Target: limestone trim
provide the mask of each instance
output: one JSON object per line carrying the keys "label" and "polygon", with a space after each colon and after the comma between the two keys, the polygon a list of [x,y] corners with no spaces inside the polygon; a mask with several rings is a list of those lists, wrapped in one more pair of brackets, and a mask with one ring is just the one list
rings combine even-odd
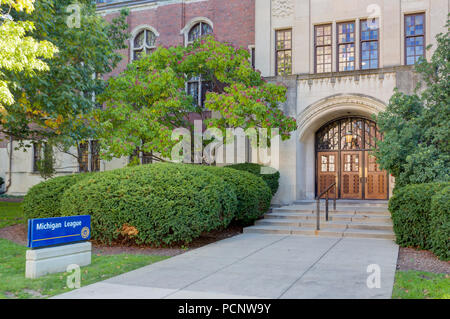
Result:
{"label": "limestone trim", "polygon": [[212,29],[214,33],[214,26],[213,22],[209,19],[205,17],[196,17],[192,19],[191,19],[180,32],[181,33],[179,34],[184,36],[184,43],[187,45],[189,43],[188,38],[190,30],[197,24],[201,22],[208,24]]}
{"label": "limestone trim", "polygon": [[297,116],[298,130],[298,137],[301,141],[306,132],[310,129],[312,125],[316,123],[325,117],[329,116],[332,114],[342,112],[348,110],[363,115],[377,114],[386,109],[386,105],[381,101],[375,98],[369,96],[358,94],[335,95],[325,98],[310,105],[302,112]]}
{"label": "limestone trim", "polygon": [[[145,30],[152,32],[155,36],[157,39],[159,36],[159,34],[157,30],[153,27],[147,24],[143,24],[134,28],[130,34],[129,45],[129,61],[132,62],[134,58],[134,52],[137,48],[134,47],[134,41],[137,35],[141,32]],[[142,47],[142,48],[145,53],[145,49],[156,49],[156,45],[155,45],[151,47],[147,46],[144,39],[144,43]],[[141,49],[140,47],[139,50]]]}
{"label": "limestone trim", "polygon": [[294,4],[292,0],[272,0],[272,15],[275,17],[282,18],[287,17],[293,15],[294,11]]}
{"label": "limestone trim", "polygon": [[140,32],[144,30],[148,30],[152,31],[155,35],[157,37],[159,37],[159,33],[158,32],[155,28],[150,25],[146,24],[142,24],[134,28],[132,32],[131,31],[131,35],[130,39],[134,40],[134,39]]}

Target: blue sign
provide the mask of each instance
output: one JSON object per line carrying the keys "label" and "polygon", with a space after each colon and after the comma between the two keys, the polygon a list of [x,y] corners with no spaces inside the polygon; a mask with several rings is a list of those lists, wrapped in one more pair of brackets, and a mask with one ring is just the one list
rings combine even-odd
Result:
{"label": "blue sign", "polygon": [[81,241],[86,241],[90,239],[91,231],[91,216],[87,215],[81,216],[72,216],[66,217],[46,218],[32,219],[28,220],[28,242],[27,246],[30,248],[35,248],[49,246]]}

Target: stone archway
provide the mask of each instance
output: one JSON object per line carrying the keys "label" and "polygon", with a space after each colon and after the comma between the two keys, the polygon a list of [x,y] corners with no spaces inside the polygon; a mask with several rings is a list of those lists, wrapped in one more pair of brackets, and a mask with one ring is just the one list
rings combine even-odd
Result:
{"label": "stone archway", "polygon": [[355,94],[347,95],[334,95],[318,101],[305,108],[297,117],[298,128],[297,135],[298,140],[297,165],[297,182],[300,198],[307,199],[314,199],[316,195],[316,152],[315,148],[316,138],[316,132],[327,123],[339,118],[354,116],[370,119],[381,111],[385,110],[386,106],[383,102],[375,98],[365,95]]}

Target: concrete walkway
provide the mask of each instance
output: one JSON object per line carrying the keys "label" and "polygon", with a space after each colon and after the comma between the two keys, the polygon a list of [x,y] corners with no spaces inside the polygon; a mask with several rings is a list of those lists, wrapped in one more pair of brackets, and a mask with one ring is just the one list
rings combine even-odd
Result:
{"label": "concrete walkway", "polygon": [[[392,240],[319,237],[289,236],[261,234],[243,234],[211,244],[125,274],[60,295],[54,298],[134,298],[180,298],[185,299],[222,298],[226,299],[255,298],[391,298],[398,253],[398,247]],[[380,288],[368,288],[366,279],[374,273],[367,271],[368,265],[377,264],[380,270]]]}

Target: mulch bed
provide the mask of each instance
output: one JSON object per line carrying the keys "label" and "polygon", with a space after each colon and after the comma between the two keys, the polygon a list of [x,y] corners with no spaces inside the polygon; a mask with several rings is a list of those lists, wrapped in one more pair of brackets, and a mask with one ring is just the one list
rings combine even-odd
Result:
{"label": "mulch bed", "polygon": [[[232,225],[224,230],[219,230],[210,232],[203,235],[187,245],[183,245],[181,244],[170,247],[162,247],[140,246],[124,243],[125,244],[117,243],[107,246],[98,242],[92,241],[93,249],[93,253],[103,255],[111,255],[124,253],[129,254],[143,254],[150,255],[173,256],[181,254],[192,249],[198,248],[217,241],[237,235],[242,233],[242,227],[237,225]],[[11,241],[21,245],[27,245],[27,224],[19,224],[0,229],[0,237]]]}
{"label": "mulch bed", "polygon": [[400,247],[398,259],[397,264],[397,270],[412,270],[429,272],[436,273],[441,273],[450,274],[450,261],[446,262],[438,259],[432,252],[423,250],[417,250],[413,248],[408,248]]}
{"label": "mulch bed", "polygon": [[20,245],[26,245],[27,243],[27,225],[25,224],[17,224],[19,225],[7,226],[9,227],[0,228],[0,238],[6,239],[16,243]]}

